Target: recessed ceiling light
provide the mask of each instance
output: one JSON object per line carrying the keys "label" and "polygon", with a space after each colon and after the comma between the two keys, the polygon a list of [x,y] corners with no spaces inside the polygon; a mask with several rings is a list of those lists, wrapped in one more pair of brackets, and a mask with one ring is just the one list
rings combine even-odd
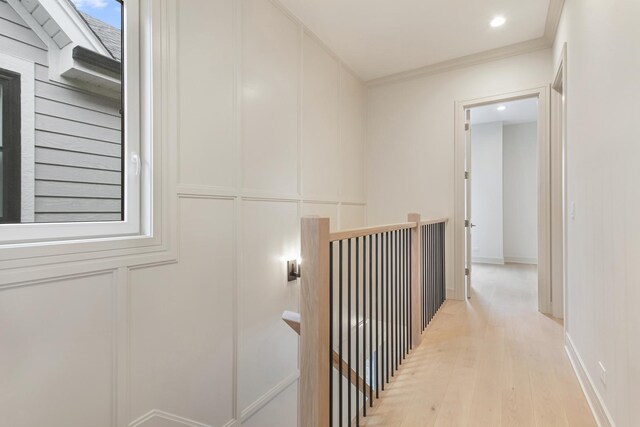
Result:
{"label": "recessed ceiling light", "polygon": [[507,19],[502,16],[497,16],[493,18],[490,23],[490,26],[494,28],[500,27],[505,24],[506,20]]}
{"label": "recessed ceiling light", "polygon": [[506,106],[502,105],[497,107],[497,111],[504,111],[506,110]]}

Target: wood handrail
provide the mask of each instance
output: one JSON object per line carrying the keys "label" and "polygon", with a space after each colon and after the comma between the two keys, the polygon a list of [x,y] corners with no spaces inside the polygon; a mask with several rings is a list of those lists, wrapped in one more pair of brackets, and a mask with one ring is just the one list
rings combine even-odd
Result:
{"label": "wood handrail", "polygon": [[421,221],[420,224],[421,226],[425,225],[429,225],[441,223],[448,223],[449,219],[448,217],[444,217],[442,218],[432,219]]}
{"label": "wood handrail", "polygon": [[[363,378],[357,376],[356,372],[352,369],[349,370],[348,364],[342,359],[342,375],[349,380],[352,385],[354,385],[366,396],[370,396],[370,387]],[[282,320],[294,330],[300,336],[300,315],[301,314],[289,311],[284,311],[282,315]],[[333,350],[332,357],[333,367],[338,370],[340,370],[340,358],[337,352]]]}
{"label": "wood handrail", "polygon": [[299,336],[300,334],[300,314],[298,313],[293,312],[289,311],[284,311],[282,315],[282,320],[289,325]]}
{"label": "wood handrail", "polygon": [[332,241],[336,241],[376,234],[393,231],[415,228],[418,224],[415,222],[407,222],[405,223],[401,223],[370,227],[358,228],[330,233],[329,240]]}

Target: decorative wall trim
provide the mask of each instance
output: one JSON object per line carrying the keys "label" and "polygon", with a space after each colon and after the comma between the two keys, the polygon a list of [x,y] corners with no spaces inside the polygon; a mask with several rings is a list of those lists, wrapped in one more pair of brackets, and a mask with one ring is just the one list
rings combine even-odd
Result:
{"label": "decorative wall trim", "polygon": [[354,206],[366,206],[366,202],[354,201],[344,201],[340,203],[343,205]]}
{"label": "decorative wall trim", "polygon": [[507,263],[526,264],[535,265],[539,264],[537,258],[519,257],[504,257],[504,262]]}
{"label": "decorative wall trim", "polygon": [[603,400],[593,382],[585,366],[583,361],[574,345],[569,333],[566,333],[565,340],[565,349],[583,391],[585,395],[594,417],[599,427],[615,427],[615,424]]}
{"label": "decorative wall trim", "polygon": [[566,0],[551,0],[549,6],[546,23],[544,36],[549,43],[553,44],[555,40],[565,1]]}
{"label": "decorative wall trim", "polygon": [[262,396],[252,403],[246,408],[242,410],[240,418],[242,423],[246,422],[249,419],[281,393],[294,383],[298,381],[299,375],[299,371],[296,372],[287,377]]}
{"label": "decorative wall trim", "polygon": [[[198,427],[213,427],[213,426],[185,418],[177,415],[154,409],[136,420],[129,424],[129,427],[140,427],[145,425],[148,421],[152,421],[154,419],[159,419],[173,421],[177,426]],[[232,427],[237,425],[237,420],[230,420],[221,427]]]}
{"label": "decorative wall trim", "polygon": [[487,264],[504,265],[506,260],[505,258],[483,257],[472,256],[472,262],[474,263]]}
{"label": "decorative wall trim", "polygon": [[527,41],[503,47],[473,54],[450,60],[382,77],[367,81],[366,86],[371,87],[394,83],[440,73],[451,71],[519,55],[550,48],[553,45],[544,37]]}

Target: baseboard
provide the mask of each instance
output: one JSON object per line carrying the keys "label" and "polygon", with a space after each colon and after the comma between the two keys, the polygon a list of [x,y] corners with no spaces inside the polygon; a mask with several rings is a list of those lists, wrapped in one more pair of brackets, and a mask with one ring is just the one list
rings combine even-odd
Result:
{"label": "baseboard", "polygon": [[456,299],[456,290],[453,288],[447,288],[445,292],[446,296],[446,299]]}
{"label": "baseboard", "polygon": [[[129,424],[129,427],[143,427],[148,423],[153,423],[155,424],[162,423],[162,425],[174,425],[177,427],[213,427],[206,424],[202,423],[173,414],[158,410],[152,410]],[[222,427],[234,427],[238,425],[236,420],[230,420]]]}
{"label": "baseboard", "polygon": [[505,257],[504,259],[505,263],[510,263],[525,264],[536,265],[539,263],[538,262],[537,258],[515,257]]}
{"label": "baseboard", "polygon": [[260,411],[264,407],[281,393],[293,384],[298,381],[300,375],[298,370],[296,371],[284,379],[270,390],[248,406],[248,407],[241,411],[240,419],[243,424],[250,418]]}
{"label": "baseboard", "polygon": [[476,256],[472,257],[472,263],[487,264],[491,264],[502,265],[506,262],[503,258],[481,257],[477,257]]}
{"label": "baseboard", "polygon": [[565,348],[571,363],[596,421],[599,427],[615,427],[613,420],[590,376],[568,333],[566,333],[565,342]]}

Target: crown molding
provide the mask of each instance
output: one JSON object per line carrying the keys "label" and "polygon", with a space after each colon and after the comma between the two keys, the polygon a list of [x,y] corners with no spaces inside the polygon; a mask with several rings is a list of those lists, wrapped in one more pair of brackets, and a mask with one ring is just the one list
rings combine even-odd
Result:
{"label": "crown molding", "polygon": [[555,40],[556,35],[565,1],[566,0],[550,0],[545,26],[545,30],[543,36],[538,38],[457,58],[377,78],[369,80],[365,82],[368,87],[372,87],[421,77],[467,67],[514,56],[533,52],[544,49],[551,48]]}
{"label": "crown molding", "polygon": [[545,26],[545,31],[544,36],[550,44],[553,44],[555,40],[562,13],[564,6],[565,0],[550,0],[550,3]]}
{"label": "crown molding", "polygon": [[502,47],[469,55],[438,63],[382,77],[370,80],[365,83],[369,87],[378,86],[426,76],[480,64],[540,50],[550,48],[552,44],[545,37],[535,39]]}

